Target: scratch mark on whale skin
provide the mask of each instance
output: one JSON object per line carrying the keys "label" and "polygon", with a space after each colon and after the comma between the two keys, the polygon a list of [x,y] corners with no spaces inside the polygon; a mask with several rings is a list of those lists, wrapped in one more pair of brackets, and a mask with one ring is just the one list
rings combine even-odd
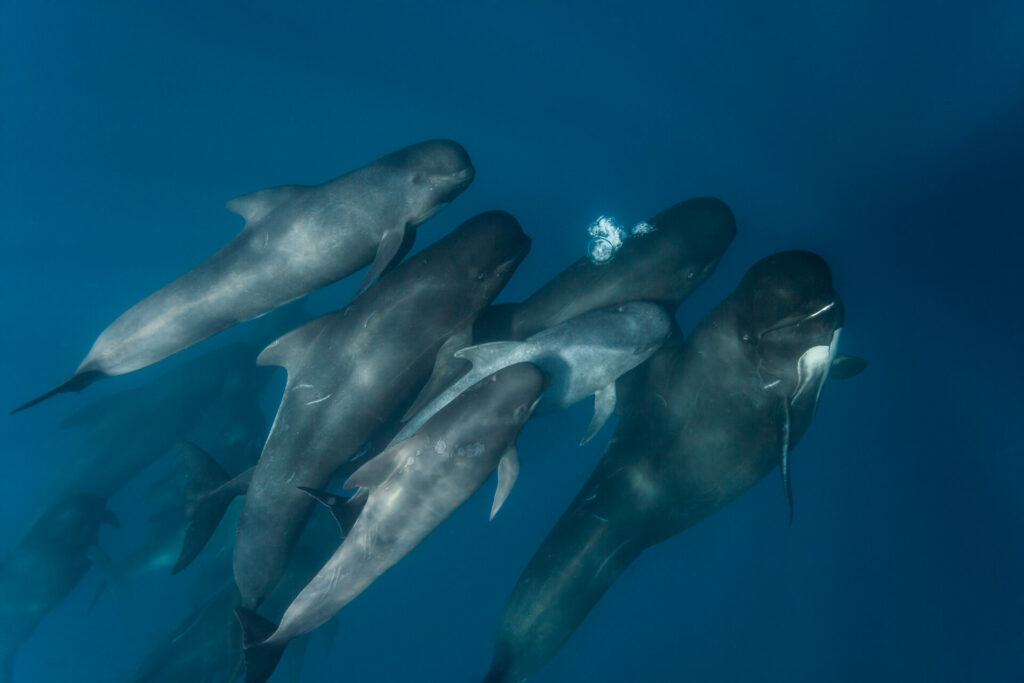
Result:
{"label": "scratch mark on whale skin", "polygon": [[597,578],[603,570],[607,564],[626,544],[630,542],[631,539],[627,539],[612,551],[609,555],[600,565],[594,574],[594,578]]}
{"label": "scratch mark on whale skin", "polygon": [[306,402],[307,406],[316,404],[325,401],[333,396],[333,393],[332,393],[317,399]]}

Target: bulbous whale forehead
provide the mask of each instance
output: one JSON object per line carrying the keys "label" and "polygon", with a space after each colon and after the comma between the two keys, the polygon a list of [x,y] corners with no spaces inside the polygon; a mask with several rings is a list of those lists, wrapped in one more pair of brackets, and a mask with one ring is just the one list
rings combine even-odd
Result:
{"label": "bulbous whale forehead", "polygon": [[599,266],[607,277],[621,278],[624,287],[629,287],[637,298],[656,298],[660,301],[678,303],[712,272],[735,236],[736,226],[733,214],[725,203],[715,198],[705,197],[681,202],[661,212],[648,221],[654,230],[628,238],[614,259],[609,263]]}
{"label": "bulbous whale forehead", "polygon": [[720,200],[710,197],[702,197],[678,203],[661,212],[649,221],[655,230],[642,237],[651,239],[637,239],[632,242],[641,247],[648,241],[651,250],[668,250],[667,257],[684,258],[695,263],[717,262],[735,237],[736,229],[735,218],[726,204]]}
{"label": "bulbous whale forehead", "polygon": [[758,262],[746,273],[734,295],[749,332],[755,335],[762,335],[772,331],[800,327],[808,334],[827,333],[843,326],[844,310],[841,299],[833,287],[831,271],[828,265],[820,256],[808,251],[788,251],[771,255]]}
{"label": "bulbous whale forehead", "polygon": [[489,211],[473,217],[461,224],[437,245],[441,247],[446,242],[451,241],[450,247],[442,248],[441,254],[453,262],[456,266],[484,269],[492,271],[502,266],[514,269],[529,252],[532,242],[522,229],[518,221],[509,213],[502,211]]}
{"label": "bulbous whale forehead", "polygon": [[392,153],[381,160],[408,169],[413,175],[414,179],[425,181],[461,183],[467,185],[472,181],[475,171],[467,151],[457,142],[446,139],[435,139],[417,143]]}

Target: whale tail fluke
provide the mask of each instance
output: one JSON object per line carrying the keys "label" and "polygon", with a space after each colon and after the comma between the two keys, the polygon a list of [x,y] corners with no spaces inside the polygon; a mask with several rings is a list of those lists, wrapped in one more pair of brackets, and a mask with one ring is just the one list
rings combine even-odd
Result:
{"label": "whale tail fluke", "polygon": [[48,399],[61,393],[75,392],[79,392],[94,382],[108,376],[104,373],[99,371],[85,371],[87,372],[77,373],[67,380],[53,389],[27,402],[11,411],[10,414],[14,414],[36,405]]}
{"label": "whale tail fluke", "polygon": [[189,565],[202,550],[214,533],[224,514],[234,498],[245,493],[253,470],[247,470],[233,479],[222,469],[212,457],[193,443],[182,441],[179,445],[184,454],[187,475],[186,486],[186,513],[188,524],[181,552],[171,574],[176,574]]}
{"label": "whale tail fluke", "polygon": [[265,642],[276,630],[276,625],[251,610],[240,606],[235,608],[235,614],[242,628],[246,674],[245,683],[263,683],[268,680],[276,668],[285,649],[285,645],[275,643],[270,645]]}

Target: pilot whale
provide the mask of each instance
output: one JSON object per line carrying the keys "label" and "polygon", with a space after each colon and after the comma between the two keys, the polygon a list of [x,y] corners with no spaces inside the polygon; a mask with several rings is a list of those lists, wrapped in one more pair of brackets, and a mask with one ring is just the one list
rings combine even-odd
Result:
{"label": "pilot whale", "polygon": [[229,201],[226,208],[246,218],[245,227],[234,239],[204,262],[130,308],[101,333],[72,377],[57,387],[11,412],[17,412],[62,392],[79,391],[97,380],[142,369],[240,322],[258,317],[277,307],[356,272],[372,262],[360,289],[364,290],[408,252],[415,238],[415,228],[458,196],[473,181],[474,169],[464,148],[451,140],[431,140],[398,150],[341,177],[314,186],[290,185],[264,189]]}
{"label": "pilot whale", "polygon": [[[734,293],[705,318],[683,345],[663,349],[620,381],[620,423],[599,465],[534,555],[518,581],[505,607],[486,683],[517,683],[533,675],[559,650],[611,585],[645,549],[678,534],[735,500],[775,468],[781,469],[786,498],[790,498],[790,454],[811,423],[826,377],[833,366],[845,312],[825,261],[810,252],[777,253],[751,267]],[[841,363],[849,375],[851,363]]]}
{"label": "pilot whale", "polygon": [[493,305],[482,313],[469,336],[441,350],[431,379],[408,412],[407,418],[422,409],[469,369],[469,362],[454,355],[461,347],[500,341],[520,341],[593,310],[639,301],[659,303],[673,317],[680,304],[712,274],[735,235],[737,224],[727,204],[715,198],[703,197],[680,202],[660,212],[647,222],[650,229],[625,241],[613,260],[598,264],[584,256],[559,273],[523,302]]}
{"label": "pilot whale", "polygon": [[105,571],[109,571],[110,561],[97,544],[99,529],[104,524],[120,527],[116,518],[107,508],[104,498],[89,494],[76,494],[58,501],[37,520],[7,558],[0,565],[0,683],[11,682],[13,658],[18,648],[48,613],[66,597],[82,579],[94,562],[100,564]]}
{"label": "pilot whale", "polygon": [[[394,445],[359,468],[345,483],[345,488],[360,488],[349,502],[322,491],[306,491],[332,509],[346,533],[344,542],[289,606],[278,627],[242,607],[236,610],[243,628],[248,683],[261,683],[269,677],[288,642],[323,624],[407,554],[477,491],[497,468],[498,481],[491,512],[492,519],[510,493],[520,469],[515,441],[539,400],[547,382],[542,372],[531,363],[519,363],[504,368],[477,382],[433,416],[410,438]],[[361,508],[353,524],[347,523],[353,504]]]}
{"label": "pilot whale", "polygon": [[395,438],[393,443],[409,437],[439,410],[481,379],[515,363],[530,362],[544,370],[551,383],[534,412],[539,415],[557,412],[593,394],[595,408],[592,421],[582,441],[586,442],[599,431],[615,407],[615,380],[650,357],[669,337],[673,325],[662,306],[646,302],[631,302],[588,312],[530,336],[524,341],[491,342],[462,349],[454,354],[456,358],[470,360],[473,368],[421,410],[412,416]]}
{"label": "pilot whale", "polygon": [[194,493],[190,507],[191,524],[178,570],[200,550],[231,498],[247,489],[234,549],[234,573],[245,607],[256,608],[281,575],[288,556],[315,503],[296,487],[324,488],[339,467],[355,456],[380,428],[404,409],[427,379],[439,349],[452,335],[465,335],[481,310],[495,298],[529,250],[530,241],[514,218],[505,212],[493,211],[471,218],[445,237],[405,261],[343,309],[315,319],[273,342],[261,353],[258,363],[282,366],[287,370],[287,383],[269,435],[256,467],[229,481],[216,464],[191,454],[193,477],[208,493]]}
{"label": "pilot whale", "polygon": [[735,236],[736,224],[732,213],[726,204],[715,198],[703,197],[680,202],[660,212],[647,222],[653,229],[625,241],[612,261],[596,264],[584,256],[558,274],[523,302],[491,306],[479,319],[474,331],[474,342],[479,343],[501,340],[521,340],[589,311],[634,301],[648,301],[660,303],[673,315],[680,304],[710,276]]}

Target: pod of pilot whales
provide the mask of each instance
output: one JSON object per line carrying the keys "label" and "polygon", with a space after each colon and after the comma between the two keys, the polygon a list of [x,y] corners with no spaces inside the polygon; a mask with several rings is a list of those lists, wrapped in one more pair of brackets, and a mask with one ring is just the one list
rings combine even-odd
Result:
{"label": "pod of pilot whales", "polygon": [[[274,187],[236,198],[226,206],[246,219],[243,231],[210,258],[128,309],[102,332],[69,380],[16,410],[103,379],[145,368],[240,322],[256,318],[248,338],[193,359],[140,388],[112,395],[71,415],[64,423],[87,444],[72,475],[53,487],[42,514],[0,566],[0,652],[3,682],[12,679],[14,651],[94,566],[104,575],[98,591],[153,571],[176,573],[203,557],[203,585],[220,587],[195,600],[195,611],[141,664],[136,681],[234,681],[265,682],[288,652],[298,668],[307,634],[345,627],[332,617],[410,552],[496,474],[491,518],[507,503],[521,469],[516,439],[531,417],[593,398],[593,419],[580,440],[591,440],[614,414],[618,422],[598,466],[533,557],[514,588],[501,618],[487,683],[525,681],[553,657],[611,585],[645,549],[683,531],[739,497],[778,466],[791,516],[790,455],[812,421],[826,378],[852,378],[866,362],[836,353],[845,312],[827,264],[813,252],[793,251],[773,254],[752,265],[735,290],[685,338],[674,320],[678,306],[711,275],[735,235],[735,220],[725,203],[708,197],[683,201],[654,215],[606,262],[581,257],[520,303],[492,304],[530,251],[531,241],[514,217],[498,210],[477,215],[410,257],[418,226],[463,193],[476,173],[464,148],[450,140],[432,140],[406,147],[322,185]],[[114,562],[97,547],[101,524],[118,525],[105,501],[169,451],[180,453],[144,502],[154,508],[146,537],[135,552]],[[310,319],[297,299],[368,267],[356,296],[338,311]],[[268,371],[261,366],[283,366],[288,378],[269,432],[258,402]]]}

